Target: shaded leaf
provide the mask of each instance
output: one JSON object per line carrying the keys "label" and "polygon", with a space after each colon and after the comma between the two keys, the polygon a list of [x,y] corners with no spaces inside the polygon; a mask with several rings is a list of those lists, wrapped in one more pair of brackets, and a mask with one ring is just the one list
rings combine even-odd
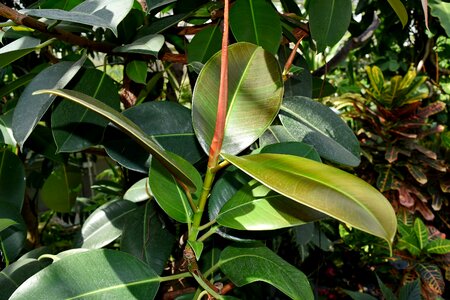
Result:
{"label": "shaded leaf", "polygon": [[273,144],[284,142],[295,142],[295,138],[290,134],[284,126],[280,125],[273,125],[269,127],[259,139],[259,141],[260,147],[264,147],[268,145]]}
{"label": "shaded leaf", "polygon": [[13,206],[17,211],[21,211],[25,195],[26,182],[25,173],[25,169],[21,160],[15,154],[8,150],[4,149],[5,150],[0,150],[0,203],[7,203]]}
{"label": "shaded leaf", "polygon": [[380,279],[378,276],[376,276],[378,284],[381,290],[385,300],[397,300],[397,299],[392,290],[385,285]]}
{"label": "shaded leaf", "polygon": [[345,290],[342,290],[354,300],[375,300],[378,299],[374,297],[374,296],[360,292],[352,291],[343,289]]}
{"label": "shaded leaf", "polygon": [[215,53],[221,50],[222,33],[219,25],[218,24],[214,26],[207,27],[196,34],[191,41],[187,47],[188,61],[189,63],[196,62],[206,63]]}
{"label": "shaded leaf", "polygon": [[447,35],[447,37],[450,37],[450,20],[449,16],[450,12],[450,3],[438,0],[428,0],[428,4],[431,9],[431,15],[439,19],[440,23],[440,24],[444,29]]}
{"label": "shaded leaf", "polygon": [[127,64],[126,69],[126,73],[129,78],[133,81],[137,83],[146,84],[147,72],[147,63],[143,61],[134,60]]}
{"label": "shaded leaf", "polygon": [[435,293],[439,295],[443,293],[445,288],[445,284],[444,279],[440,270],[438,266],[428,263],[420,263],[416,265],[416,270],[420,275],[421,281],[423,285],[426,285],[426,287]]}
{"label": "shaded leaf", "polygon": [[195,187],[192,181],[174,161],[169,157],[164,149],[152,138],[148,136],[134,123],[124,116],[107,105],[89,96],[76,91],[66,90],[40,90],[39,94],[54,94],[66,98],[96,112],[106,118],[122,130],[136,141],[156,158],[161,161],[161,163],[173,173],[190,188],[195,189]]}
{"label": "shaded leaf", "polygon": [[237,0],[230,10],[230,26],[234,36],[238,42],[249,42],[260,46],[273,54],[276,54],[280,44],[282,31],[280,19],[274,7],[267,1],[255,0]]}
{"label": "shaded leaf", "polygon": [[165,226],[155,209],[154,202],[148,202],[143,206],[139,207],[127,216],[123,229],[121,239],[121,250],[131,254],[144,262],[158,274],[161,274],[172,251],[175,241],[175,237]]}
{"label": "shaded leaf", "polygon": [[0,70],[14,61],[36,50],[40,43],[40,40],[32,37],[24,36],[8,44],[0,49]]}
{"label": "shaded leaf", "polygon": [[[280,66],[274,56],[260,47],[247,43],[237,43],[229,46],[229,67],[228,108],[222,152],[236,154],[249,146],[263,133],[276,117],[281,103],[283,91]],[[214,132],[216,120],[220,72],[220,59],[221,51],[212,57],[205,65],[199,75],[193,94],[193,108],[192,115],[194,130],[199,141],[204,151],[209,154],[209,148]]]}
{"label": "shaded leaf", "polygon": [[[310,207],[357,228],[386,240],[391,245],[397,228],[396,217],[391,205],[383,195],[366,182],[344,171],[307,159],[295,156],[280,154],[261,154],[238,157],[226,154],[221,154],[225,159],[249,175],[275,191],[299,203]],[[352,214],[347,213],[352,210]]]}
{"label": "shaded leaf", "polygon": [[126,253],[112,250],[101,249],[88,251],[64,257],[28,279],[16,290],[10,299],[43,299],[92,298],[105,297],[111,299],[154,299],[158,289],[160,280],[156,273],[138,259]]}
{"label": "shaded leaf", "polygon": [[317,42],[317,49],[319,52],[323,52],[327,46],[333,46],[341,39],[347,30],[350,23],[352,10],[352,4],[351,0],[344,0],[340,1],[336,0],[316,0],[309,3],[310,29],[312,38]]}
{"label": "shaded leaf", "polygon": [[421,299],[421,294],[420,281],[418,280],[414,280],[414,281],[407,284],[400,288],[399,295],[399,300]]}
{"label": "shaded leaf", "polygon": [[91,214],[89,216],[83,224],[80,237],[76,243],[77,247],[92,249],[100,248],[112,242],[121,235],[124,224],[131,214],[136,208],[136,206],[133,202],[125,200],[118,200],[106,203],[98,208]]}
{"label": "shaded leaf", "polygon": [[397,15],[401,22],[403,27],[405,27],[408,21],[408,14],[405,7],[401,1],[402,0],[388,0],[389,3]]}
{"label": "shaded leaf", "polygon": [[289,264],[266,247],[262,246],[236,247],[230,246],[223,250],[220,256],[219,264],[220,268],[231,281],[239,287],[257,281],[262,281],[271,284],[293,299],[301,300],[314,299],[313,293],[307,277],[301,271]]}
{"label": "shaded leaf", "polygon": [[424,183],[425,185],[428,181],[426,174],[425,174],[420,166],[410,164],[406,164],[406,166],[410,174],[413,176],[416,181],[423,185]]}
{"label": "shaded leaf", "polygon": [[283,100],[281,112],[279,118],[288,131],[293,136],[299,141],[312,145],[322,157],[335,162],[351,166],[357,166],[360,162],[360,152],[359,143],[353,132],[342,119],[326,106],[320,103],[305,97],[290,97]]}
{"label": "shaded leaf", "polygon": [[25,244],[27,233],[25,225],[24,225],[19,222],[19,224],[12,225],[0,232],[0,248],[2,253],[3,261],[10,262],[14,261],[18,257],[22,250]]}
{"label": "shaded leaf", "polygon": [[298,156],[303,157],[320,162],[321,160],[319,155],[315,148],[307,144],[299,142],[284,142],[268,145],[261,149],[260,153],[271,153],[286,154]]}
{"label": "shaded leaf", "polygon": [[155,34],[151,34],[140,38],[134,41],[130,44],[125,45],[114,48],[112,52],[119,52],[145,54],[156,56],[164,44],[165,40],[163,35]]}
{"label": "shaded leaf", "polygon": [[38,74],[30,83],[21,94],[14,112],[12,125],[14,136],[18,144],[22,147],[25,141],[29,136],[41,118],[50,106],[56,96],[47,94],[33,95],[34,92],[41,89],[61,88],[68,84],[70,81],[80,69],[86,59],[84,55],[81,59],[76,62],[71,62],[63,61],[49,67]]}

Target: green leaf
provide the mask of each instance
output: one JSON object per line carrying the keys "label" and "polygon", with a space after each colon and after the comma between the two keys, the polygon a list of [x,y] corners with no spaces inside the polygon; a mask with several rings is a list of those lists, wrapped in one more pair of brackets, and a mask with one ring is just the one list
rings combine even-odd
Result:
{"label": "green leaf", "polygon": [[261,154],[238,157],[226,154],[221,154],[225,159],[249,175],[275,191],[299,203],[310,207],[361,230],[384,239],[391,245],[396,232],[397,224],[396,217],[391,205],[387,199],[373,187],[364,181],[339,169],[301,157],[281,154]]}
{"label": "green leaf", "polygon": [[392,290],[387,287],[380,279],[377,275],[377,281],[379,286],[381,290],[385,300],[397,300],[397,299]]}
{"label": "green leaf", "polygon": [[156,273],[143,263],[129,254],[118,251],[102,249],[103,250],[93,250],[64,257],[33,276],[23,283],[14,293],[10,299],[49,299],[94,299],[98,298],[119,299],[154,299],[158,289],[160,280]]}
{"label": "green leaf", "polygon": [[194,252],[196,259],[199,260],[203,251],[204,247],[204,243],[202,242],[196,241],[192,241],[188,240],[188,243],[190,247],[191,247]]}
{"label": "green leaf", "polygon": [[[158,160],[152,160],[149,175],[149,186],[151,192],[161,208],[172,218],[179,222],[186,223],[190,222],[193,212],[188,200],[186,193],[180,185],[175,177],[169,173]],[[191,195],[194,201],[198,200],[201,190],[202,184],[202,180],[201,176],[195,168],[191,164],[180,157],[173,154],[172,158],[176,161],[178,165],[182,166],[184,171],[192,178],[198,193]]]}
{"label": "green leaf", "polygon": [[195,62],[199,62],[204,63],[208,60],[217,52],[221,50],[222,33],[219,25],[218,24],[214,26],[207,27],[196,34],[191,41],[187,47],[188,61],[190,63]]}
{"label": "green leaf", "polygon": [[[52,112],[51,123],[53,136],[59,152],[76,152],[98,144],[102,138],[108,121],[92,111],[75,103],[67,101],[61,101]],[[116,110],[120,110],[120,100],[118,94],[119,91],[117,86],[111,78],[101,71],[93,69],[86,69],[78,83],[75,85],[74,89],[98,99]]]}
{"label": "green leaf", "polygon": [[191,178],[184,173],[182,169],[169,157],[167,153],[153,138],[149,137],[134,123],[124,116],[107,105],[89,96],[76,91],[66,90],[42,90],[37,93],[39,94],[54,94],[68,99],[96,112],[106,118],[122,130],[128,135],[134,139],[157,159],[161,161],[161,163],[173,173],[191,189],[195,190],[195,186]]}
{"label": "green leaf", "polygon": [[123,199],[126,200],[133,202],[141,202],[149,199],[154,196],[152,195],[151,195],[148,184],[148,177],[140,180],[135,183],[127,190],[123,196]]}
{"label": "green leaf", "polygon": [[40,40],[32,37],[24,36],[8,44],[0,49],[0,70],[14,61],[36,50],[40,43]]}
{"label": "green leaf", "polygon": [[425,248],[427,246],[428,242],[428,232],[427,228],[423,222],[420,218],[416,218],[415,222],[414,223],[414,231],[418,241],[418,245],[421,250]]}
{"label": "green leaf", "polygon": [[431,15],[439,19],[440,24],[444,29],[448,37],[450,37],[450,3],[445,2],[440,0],[428,0],[428,4],[431,9]]}
{"label": "green leaf", "polygon": [[0,290],[0,299],[8,299],[19,286],[27,279],[41,270],[47,266],[47,263],[30,258],[26,258],[17,261],[4,268],[0,274],[0,286],[2,287]]}
{"label": "green leaf", "polygon": [[162,273],[176,241],[175,237],[167,228],[157,213],[154,202],[148,202],[143,206],[139,207],[127,217],[123,229],[121,239],[121,250],[130,254],[140,259],[150,267],[158,274]]}
{"label": "green leaf", "polygon": [[13,111],[8,111],[0,116],[0,144],[3,144],[11,146],[15,148],[17,143],[16,142],[11,128],[12,124]]}
{"label": "green leaf", "polygon": [[403,27],[405,27],[408,21],[408,14],[406,9],[401,0],[388,0],[389,3],[397,15],[401,22]]}
{"label": "green leaf", "polygon": [[313,77],[312,80],[312,94],[311,98],[315,99],[320,98],[326,97],[334,94],[337,90],[329,81],[321,79],[322,78]]}
{"label": "green leaf", "polygon": [[438,254],[442,254],[444,255],[450,253],[450,240],[446,239],[436,239],[431,241],[430,241],[425,248],[426,252],[429,253]]}
{"label": "green leaf", "polygon": [[44,89],[61,88],[68,84],[70,81],[80,69],[86,59],[84,55],[81,59],[76,62],[63,61],[49,67],[38,74],[30,83],[21,94],[14,112],[12,125],[14,136],[21,148],[23,144],[56,97],[55,95],[48,95],[44,94],[36,96],[32,94],[37,90]]}
{"label": "green leaf", "polygon": [[231,228],[243,230],[271,230],[295,226],[325,218],[326,216],[317,211],[303,205],[290,200],[290,199],[274,192],[265,186],[256,181],[253,181],[243,187],[229,200],[225,204],[220,211],[216,221],[221,225]]}
{"label": "green leaf", "polygon": [[147,72],[147,63],[143,61],[134,60],[127,64],[126,69],[126,73],[131,80],[137,83],[146,84]]}
{"label": "green leaf", "polygon": [[25,170],[22,162],[15,154],[8,150],[0,150],[0,203],[7,203],[13,206],[17,211],[21,211],[25,195],[25,187],[26,189],[25,180]]}
{"label": "green leaf", "polygon": [[293,137],[302,142],[312,145],[323,158],[342,164],[352,166],[357,166],[360,162],[360,151],[359,142],[353,132],[341,118],[328,107],[320,103],[304,97],[284,98],[281,112],[279,117],[282,123]]}
{"label": "green leaf", "polygon": [[237,0],[230,10],[230,26],[234,36],[238,42],[249,42],[260,46],[271,53],[276,54],[280,44],[282,31],[281,28],[281,22],[277,12],[274,8],[268,1],[254,0]]}
{"label": "green leaf", "polygon": [[9,227],[13,225],[18,224],[16,221],[6,218],[0,218],[0,232]]}
{"label": "green leaf", "polygon": [[130,44],[114,48],[112,52],[121,53],[119,52],[131,53],[146,54],[156,56],[164,44],[165,40],[163,35],[155,34],[151,34],[140,38],[134,41]]}
{"label": "green leaf", "polygon": [[[312,97],[313,93],[313,78],[309,69],[308,64],[302,56],[297,54],[294,59],[287,79],[284,83],[284,97],[301,96]],[[285,65],[292,51],[288,46],[281,46],[278,52],[278,56],[279,62],[281,66]],[[293,72],[294,68],[302,69],[297,72]]]}
{"label": "green leaf", "polygon": [[92,249],[100,248],[112,242],[121,235],[124,224],[131,214],[136,208],[136,206],[133,202],[125,200],[115,200],[117,201],[108,202],[98,208],[87,218],[82,227],[80,236],[76,244],[78,247]]}
{"label": "green leaf", "polygon": [[[267,128],[271,124],[279,110],[283,93],[281,70],[275,57],[260,47],[247,43],[237,43],[229,46],[229,66],[228,109],[222,151],[226,153],[236,154],[251,145]],[[220,59],[221,51],[212,57],[205,65],[199,75],[193,94],[193,108],[192,115],[194,130],[204,151],[209,154],[209,147],[213,137],[215,128],[220,75]]]}
{"label": "green leaf", "polygon": [[17,258],[21,252],[25,244],[27,234],[26,227],[20,223],[15,225],[10,226],[2,231],[0,233],[0,248],[2,253],[3,261],[6,261],[7,264]]}
{"label": "green leaf", "polygon": [[294,142],[296,141],[294,137],[290,134],[284,126],[280,125],[273,125],[269,127],[259,139],[259,141],[260,147],[264,147],[268,145],[273,144],[285,142]]}
{"label": "green leaf", "polygon": [[374,297],[374,296],[360,292],[345,290],[346,289],[342,290],[354,300],[376,300],[379,299]]}
{"label": "green leaf", "polygon": [[172,15],[154,20],[150,26],[144,29],[147,34],[156,34],[160,33],[184,20],[186,18],[191,14],[188,13],[181,13],[173,15]]}
{"label": "green leaf", "polygon": [[75,202],[81,186],[81,173],[79,169],[69,165],[60,165],[54,170],[46,180],[41,191],[41,198],[48,208],[57,212],[70,212]]}
{"label": "green leaf", "polygon": [[351,20],[352,8],[352,4],[351,0],[314,0],[309,3],[309,24],[312,38],[317,42],[317,49],[319,52],[323,52],[327,46],[333,46],[343,37],[349,26]]}
{"label": "green leaf", "polygon": [[149,12],[150,12],[156,8],[160,8],[161,7],[172,3],[178,1],[176,0],[146,0],[148,11]]}
{"label": "green leaf", "polygon": [[117,27],[121,21],[125,18],[132,8],[134,1],[132,0],[92,0],[88,1],[85,1],[73,8],[70,12],[77,12],[94,15],[105,20],[109,24],[108,28],[117,36]]}
{"label": "green leaf", "polygon": [[315,148],[307,144],[300,142],[283,142],[279,143],[268,145],[261,149],[260,153],[271,153],[286,154],[298,156],[303,157],[320,162],[321,160],[319,155]]}
{"label": "green leaf", "polygon": [[421,299],[421,293],[420,280],[416,280],[414,281],[409,283],[400,288],[399,295],[399,300]]}
{"label": "green leaf", "polygon": [[409,235],[403,237],[399,239],[397,246],[400,250],[407,249],[412,255],[416,256],[420,255],[421,251],[420,247],[419,246],[419,242],[416,236],[414,235]]}
{"label": "green leaf", "polygon": [[229,246],[222,251],[219,263],[220,268],[231,281],[238,287],[257,281],[262,281],[272,285],[293,299],[302,300],[314,299],[313,293],[307,277],[300,271],[288,263],[264,246],[248,247],[237,247]]}
{"label": "green leaf", "polygon": [[[192,126],[191,111],[179,104],[167,101],[154,101],[144,103],[138,106],[130,108],[123,112],[123,115],[137,125],[148,135],[155,140],[165,149],[181,156],[192,163],[197,162],[203,154],[195,136]],[[144,173],[148,173],[149,153],[115,127],[109,126],[105,132],[104,145],[109,156],[127,168]]]}

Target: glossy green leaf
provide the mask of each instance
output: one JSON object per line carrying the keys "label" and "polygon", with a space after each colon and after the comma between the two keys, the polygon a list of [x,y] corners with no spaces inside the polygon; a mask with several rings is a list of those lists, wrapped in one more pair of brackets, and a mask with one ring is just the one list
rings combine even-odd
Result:
{"label": "glossy green leaf", "polygon": [[238,42],[249,42],[260,46],[273,54],[276,54],[280,44],[282,31],[280,19],[277,12],[269,2],[258,0],[237,0],[230,10],[230,26],[234,36]]}
{"label": "glossy green leaf", "polygon": [[424,249],[427,246],[428,242],[428,231],[425,225],[421,219],[417,218],[416,219],[414,223],[414,231],[418,241],[418,245],[420,249]]}
{"label": "glossy green leaf", "polygon": [[112,52],[120,52],[131,53],[146,54],[156,56],[164,44],[165,40],[163,35],[155,34],[151,34],[140,38],[136,40],[129,44],[114,48]]}
{"label": "glossy green leaf", "polygon": [[195,35],[187,47],[188,61],[189,63],[196,62],[206,63],[215,53],[221,50],[222,33],[219,25],[217,25],[208,27],[202,30]]}
{"label": "glossy green leaf", "polygon": [[23,283],[14,293],[10,299],[46,299],[50,300],[57,299],[96,299],[100,298],[117,299],[154,299],[158,289],[160,280],[156,273],[138,259],[124,252],[103,249],[101,250],[93,250],[64,257],[33,276]]}
{"label": "glossy green leaf", "polygon": [[146,84],[147,72],[147,63],[143,61],[134,60],[127,64],[126,69],[126,73],[129,78],[133,81],[137,83]]}
{"label": "glossy green leaf", "polygon": [[157,19],[149,26],[147,31],[146,32],[146,33],[151,34],[156,34],[160,33],[182,21],[189,16],[189,13],[178,13],[180,14],[171,15],[161,18]]}
{"label": "glossy green leaf", "polygon": [[450,3],[445,2],[440,0],[428,0],[428,4],[431,9],[431,15],[439,19],[440,24],[444,29],[448,37],[450,37]]}
{"label": "glossy green leaf", "polygon": [[271,284],[291,298],[297,300],[303,300],[314,299],[313,293],[307,277],[301,271],[289,264],[269,249],[263,246],[236,247],[230,246],[222,250],[219,263],[220,268],[231,281],[238,287],[257,281],[262,281]]}
{"label": "glossy green leaf", "polygon": [[[52,112],[51,123],[53,136],[59,152],[71,152],[80,151],[92,146],[97,145],[101,140],[108,121],[92,111],[75,103],[67,101],[61,101]],[[98,99],[116,110],[120,110],[120,100],[118,94],[119,89],[112,79],[104,73],[98,70],[92,69],[86,69],[81,78],[73,89],[79,91]]]}
{"label": "glossy green leaf", "polygon": [[42,89],[61,88],[68,84],[69,82],[81,68],[87,56],[84,56],[76,62],[63,61],[49,67],[38,74],[28,85],[22,93],[14,112],[12,125],[14,136],[19,145],[22,147],[25,141],[29,136],[41,118],[50,106],[53,101],[56,97],[55,95],[42,94],[37,96],[33,95],[34,91]]}
{"label": "glossy green leaf", "polygon": [[150,12],[155,9],[172,3],[178,1],[176,0],[146,0],[148,11]]}
{"label": "glossy green leaf", "polygon": [[287,130],[284,126],[280,125],[273,125],[269,127],[259,139],[259,143],[260,147],[264,147],[268,145],[273,144],[284,142],[295,142],[296,140]]}
{"label": "glossy green leaf", "polygon": [[203,242],[195,241],[188,241],[189,246],[191,247],[194,252],[196,259],[199,260],[203,251],[204,247],[204,243]]}
{"label": "glossy green leaf", "polygon": [[161,163],[173,173],[191,189],[195,190],[195,185],[189,176],[184,173],[183,169],[178,166],[167,154],[165,150],[152,138],[148,136],[134,123],[124,116],[107,105],[91,97],[76,91],[66,90],[41,90],[38,94],[54,94],[68,99],[96,112],[106,118],[122,130],[128,135],[134,139],[157,159],[161,161]]}
{"label": "glossy green leaf", "polygon": [[150,193],[150,192],[148,184],[148,177],[140,180],[135,183],[127,190],[123,196],[123,199],[126,200],[133,202],[141,202],[149,199],[154,196]]}
{"label": "glossy green leaf", "polygon": [[11,128],[12,124],[13,111],[8,111],[0,116],[0,144],[10,145],[11,146],[16,147],[16,142]]}
{"label": "glossy green leaf", "polygon": [[0,49],[0,70],[14,61],[36,50],[37,46],[40,44],[40,40],[32,37],[24,36],[8,44]]}
{"label": "glossy green leaf", "polygon": [[[146,134],[153,138],[165,149],[181,156],[192,163],[197,162],[203,154],[195,136],[192,126],[191,111],[179,104],[166,101],[151,101],[131,108],[123,112],[123,115],[140,127]],[[115,160],[126,167],[144,173],[148,173],[149,153],[143,149],[134,141],[114,127],[109,126],[105,132],[104,145],[108,154]]]}
{"label": "glossy green leaf", "polygon": [[0,203],[7,203],[11,205],[19,211],[21,211],[25,195],[25,170],[22,161],[15,154],[8,150],[0,150]]}
{"label": "glossy green leaf", "polygon": [[108,28],[117,36],[117,27],[130,11],[133,5],[134,1],[132,0],[92,0],[90,1],[85,1],[73,8],[70,12],[77,12],[86,14],[90,14],[100,18],[104,20],[109,24]]}
{"label": "glossy green leaf", "polygon": [[[302,96],[311,98],[313,95],[313,78],[309,69],[308,64],[304,58],[297,53],[292,63],[288,78],[284,83],[284,97]],[[281,46],[278,52],[278,57],[280,65],[284,66],[290,55],[292,51],[288,46]],[[297,72],[293,72],[294,68],[298,68],[300,70]]]}
{"label": "glossy green leaf", "polygon": [[0,232],[9,227],[13,225],[17,224],[17,222],[11,219],[5,218],[0,218]]}
{"label": "glossy green leaf", "polygon": [[123,228],[121,239],[121,250],[131,254],[144,262],[158,274],[161,274],[171,253],[176,240],[174,235],[167,229],[154,206],[154,202],[147,202],[145,205],[138,208],[128,216]]}
{"label": "glossy green leaf", "polygon": [[225,159],[249,175],[275,191],[297,202],[319,211],[359,229],[384,239],[391,245],[396,232],[397,224],[396,217],[391,205],[387,199],[373,187],[364,181],[339,169],[304,158],[281,154],[261,154],[238,157],[225,154],[221,154]]}
{"label": "glossy green leaf", "polygon": [[121,235],[124,224],[131,214],[136,208],[136,206],[133,202],[125,200],[115,200],[117,201],[108,202],[96,209],[86,220],[83,224],[81,231],[81,234],[76,244],[78,247],[92,249],[100,248],[112,242]]}
{"label": "glossy green leaf", "polygon": [[81,187],[81,173],[79,169],[69,165],[60,165],[54,170],[46,180],[41,190],[41,198],[48,208],[57,212],[70,212],[75,202]]}
{"label": "glossy green leaf", "polygon": [[314,0],[309,3],[309,24],[312,38],[317,42],[317,49],[319,52],[323,52],[327,46],[333,46],[343,37],[349,26],[351,20],[352,8],[352,4],[351,0]]}
{"label": "glossy green leaf", "polygon": [[321,156],[331,161],[350,166],[357,166],[360,162],[359,154],[360,152],[359,142],[353,132],[341,118],[328,107],[320,103],[304,97],[293,97],[284,99],[280,116],[280,120],[292,136],[298,140],[311,145],[316,149]]}
{"label": "glossy green leaf", "polygon": [[450,240],[446,239],[436,239],[430,241],[425,248],[427,253],[440,254],[444,255],[450,253]]}
{"label": "glossy green leaf", "polygon": [[0,248],[2,253],[3,261],[9,263],[13,261],[18,257],[25,245],[26,235],[27,237],[27,231],[24,225],[18,224],[12,225],[0,232]]}
{"label": "glossy green leaf", "polygon": [[408,14],[406,9],[401,0],[388,0],[389,3],[397,15],[401,22],[403,27],[405,27],[408,21]]}
{"label": "glossy green leaf", "polygon": [[[189,223],[193,212],[185,192],[178,182],[176,178],[168,172],[168,171],[158,160],[152,160],[149,175],[149,186],[151,192],[161,208],[172,218],[179,222]],[[192,178],[198,193],[191,195],[194,201],[198,200],[201,190],[202,184],[202,180],[201,176],[195,168],[190,163],[178,156],[174,155],[171,157],[186,171],[190,178]]]}
{"label": "glossy green leaf", "polygon": [[0,274],[0,286],[2,287],[0,290],[0,299],[8,299],[19,286],[26,280],[33,275],[47,266],[45,262],[30,258],[26,258],[15,262],[4,268]]}
{"label": "glossy green leaf", "polygon": [[311,146],[307,144],[299,142],[280,142],[282,143],[277,143],[265,146],[259,153],[271,153],[286,154],[298,156],[303,157],[317,161],[321,162],[320,156],[316,150]]}
{"label": "glossy green leaf", "polygon": [[217,217],[217,222],[221,225],[231,228],[243,230],[271,230],[288,227],[292,227],[306,223],[324,219],[326,216],[310,208],[295,202],[273,191],[256,181],[253,181],[243,187],[225,203]]}
{"label": "glossy green leaf", "polygon": [[[228,109],[222,151],[226,153],[236,154],[251,145],[267,128],[271,124],[279,110],[283,93],[283,89],[280,66],[274,56],[260,47],[247,43],[237,43],[229,46],[229,68]],[[212,57],[205,65],[199,75],[193,94],[193,108],[192,114],[194,130],[205,152],[209,154],[209,148],[215,129],[220,72],[220,52]]]}

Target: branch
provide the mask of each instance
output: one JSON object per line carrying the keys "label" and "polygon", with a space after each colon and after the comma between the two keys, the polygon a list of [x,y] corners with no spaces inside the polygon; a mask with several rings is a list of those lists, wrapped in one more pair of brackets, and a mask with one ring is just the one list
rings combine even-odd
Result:
{"label": "branch", "polygon": [[373,20],[369,27],[359,36],[355,38],[348,40],[345,44],[335,56],[323,66],[313,72],[313,76],[321,77],[323,75],[337,67],[337,66],[341,62],[347,57],[351,50],[358,48],[362,46],[373,36],[374,32],[380,25],[380,20],[375,13]]}

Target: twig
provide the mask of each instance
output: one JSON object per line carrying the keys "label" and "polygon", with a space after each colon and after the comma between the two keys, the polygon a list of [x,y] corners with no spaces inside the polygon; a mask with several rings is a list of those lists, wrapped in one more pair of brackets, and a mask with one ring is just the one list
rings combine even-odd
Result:
{"label": "twig", "polygon": [[335,56],[323,66],[313,72],[313,76],[320,77],[333,69],[337,67],[337,65],[345,59],[348,55],[351,50],[358,48],[362,46],[373,36],[374,32],[380,25],[380,20],[376,14],[374,14],[374,18],[371,24],[362,34],[355,38],[348,40],[345,44]]}

